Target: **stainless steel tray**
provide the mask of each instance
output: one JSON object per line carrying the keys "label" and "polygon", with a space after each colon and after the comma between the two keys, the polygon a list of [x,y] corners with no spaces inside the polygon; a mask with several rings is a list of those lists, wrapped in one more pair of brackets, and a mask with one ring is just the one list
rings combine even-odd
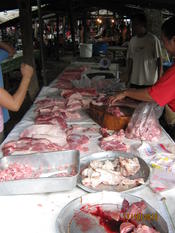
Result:
{"label": "stainless steel tray", "polygon": [[[62,209],[57,218],[55,227],[57,233],[80,233],[84,232],[89,233],[106,233],[105,229],[99,224],[98,219],[81,211],[81,207],[87,204],[92,205],[100,205],[103,209],[107,210],[111,210],[113,211],[119,209],[120,211],[122,203],[125,198],[131,205],[131,203],[140,201],[144,199],[138,197],[124,193],[120,193],[103,191],[104,192],[99,192],[95,193],[87,194],[74,200],[69,203]],[[167,224],[161,215],[152,207],[146,202],[147,208],[143,211],[143,215],[146,214],[153,214],[157,213],[157,220],[148,220],[140,223],[145,224],[154,228],[161,233],[168,233],[168,228]]]}
{"label": "stainless steel tray", "polygon": [[[9,165],[14,163],[27,164],[33,168],[39,171],[42,169],[41,177],[37,178],[26,179],[7,181],[0,182],[0,195],[22,194],[43,193],[73,190],[77,183],[77,179],[79,172],[80,158],[79,151],[73,150],[68,151],[62,151],[56,152],[40,153],[25,155],[19,155],[3,157],[0,161],[0,169],[6,169]],[[53,172],[59,171],[58,168],[63,169],[61,168],[67,169],[66,172],[67,176],[63,176],[49,175],[55,173]],[[72,176],[72,168],[74,172]]]}
{"label": "stainless steel tray", "polygon": [[[78,178],[78,183],[77,183],[79,187],[88,192],[94,192],[106,190],[107,191],[118,191],[116,192],[134,191],[139,189],[142,188],[149,183],[150,173],[150,169],[149,167],[144,160],[139,157],[132,154],[123,152],[118,152],[107,151],[103,152],[100,152],[92,154],[81,159],[80,160],[80,174]],[[143,178],[145,183],[141,185],[134,187],[132,187],[129,189],[124,190],[123,188],[121,191],[120,187],[109,185],[100,184],[99,186],[95,188],[88,186],[83,185],[82,182],[82,178],[81,173],[87,166],[88,168],[89,163],[94,160],[102,160],[100,161],[107,160],[113,160],[119,156],[121,157],[125,157],[130,158],[137,157],[139,161],[141,169],[135,174],[137,175],[132,176],[133,180],[135,178]]]}

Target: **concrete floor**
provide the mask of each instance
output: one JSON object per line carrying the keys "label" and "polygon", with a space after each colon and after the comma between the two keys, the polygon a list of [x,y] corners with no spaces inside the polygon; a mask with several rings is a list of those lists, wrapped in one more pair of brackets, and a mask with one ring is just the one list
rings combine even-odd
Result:
{"label": "concrete floor", "polygon": [[[52,59],[48,59],[48,61],[46,63],[46,71],[47,83],[49,86],[49,83],[55,79],[63,70],[65,67],[69,65],[73,58],[71,53],[70,52],[61,57],[59,61],[54,60]],[[18,112],[9,112],[10,114],[10,120],[5,124],[4,129],[4,136],[6,137],[9,133],[14,127],[22,118],[23,116],[33,103],[31,100],[29,95],[27,94],[23,104]],[[39,80],[40,90],[42,87],[42,77],[39,77],[41,75],[38,75],[38,82]]]}

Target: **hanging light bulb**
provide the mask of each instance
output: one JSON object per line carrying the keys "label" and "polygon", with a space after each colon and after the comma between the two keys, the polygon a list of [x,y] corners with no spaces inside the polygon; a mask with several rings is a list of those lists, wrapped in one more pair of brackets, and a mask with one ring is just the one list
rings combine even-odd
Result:
{"label": "hanging light bulb", "polygon": [[102,22],[103,21],[99,18],[97,18],[97,23],[101,24]]}

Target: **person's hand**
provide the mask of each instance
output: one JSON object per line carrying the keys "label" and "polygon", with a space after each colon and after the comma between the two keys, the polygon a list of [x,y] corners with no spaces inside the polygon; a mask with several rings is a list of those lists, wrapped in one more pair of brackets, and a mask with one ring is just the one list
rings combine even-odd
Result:
{"label": "person's hand", "polygon": [[21,66],[21,73],[23,77],[31,79],[30,78],[32,77],[34,69],[33,71],[33,67],[27,64],[22,63]]}
{"label": "person's hand", "polygon": [[118,101],[123,99],[127,96],[126,95],[125,91],[123,91],[114,96],[109,97],[108,103],[109,105],[113,105]]}

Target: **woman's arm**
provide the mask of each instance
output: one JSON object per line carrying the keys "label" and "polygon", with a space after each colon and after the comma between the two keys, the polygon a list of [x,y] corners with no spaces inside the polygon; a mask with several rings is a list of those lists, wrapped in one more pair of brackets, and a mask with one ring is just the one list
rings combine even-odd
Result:
{"label": "woman's arm", "polygon": [[11,46],[8,44],[4,42],[0,42],[0,48],[6,50],[8,53],[10,58],[11,57],[15,54],[15,49]]}
{"label": "woman's arm", "polygon": [[154,101],[150,95],[149,94],[147,88],[143,89],[138,89],[130,88],[132,89],[128,89],[117,94],[116,95],[109,98],[109,104],[112,105],[116,103],[118,101],[125,98],[125,97],[129,97],[136,100],[145,101]]}
{"label": "woman's arm", "polygon": [[33,74],[33,68],[30,66],[26,64],[22,64],[21,67],[22,79],[20,84],[17,90],[14,95],[9,94],[7,91],[2,88],[0,88],[0,106],[7,108],[9,110],[14,111],[18,111],[22,104],[24,100],[25,96],[27,92],[30,81]]}

